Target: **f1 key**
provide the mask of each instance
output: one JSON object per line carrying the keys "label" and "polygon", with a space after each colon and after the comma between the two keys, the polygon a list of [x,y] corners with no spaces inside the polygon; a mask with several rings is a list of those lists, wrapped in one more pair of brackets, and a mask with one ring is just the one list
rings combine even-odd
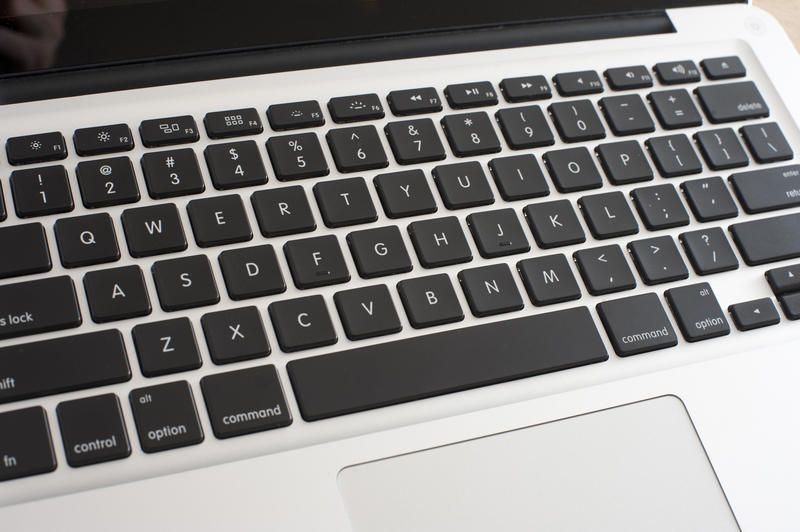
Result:
{"label": "f1 key", "polygon": [[63,159],[67,157],[67,151],[65,139],[60,132],[45,133],[25,136],[9,138],[6,143],[6,150],[9,163],[13,165],[19,165],[37,163]]}

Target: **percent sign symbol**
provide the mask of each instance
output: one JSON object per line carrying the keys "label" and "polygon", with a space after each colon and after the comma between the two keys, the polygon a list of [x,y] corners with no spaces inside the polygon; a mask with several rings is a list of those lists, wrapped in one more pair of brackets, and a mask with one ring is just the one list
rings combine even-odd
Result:
{"label": "percent sign symbol", "polygon": [[288,143],[289,147],[294,151],[302,151],[303,149],[302,145],[296,140],[290,140]]}

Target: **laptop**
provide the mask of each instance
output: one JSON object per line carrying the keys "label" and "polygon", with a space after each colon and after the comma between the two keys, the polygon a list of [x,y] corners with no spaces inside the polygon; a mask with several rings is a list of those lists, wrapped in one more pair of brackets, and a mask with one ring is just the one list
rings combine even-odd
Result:
{"label": "laptop", "polygon": [[0,322],[0,521],[4,530],[279,530],[283,531],[572,530],[795,530],[800,527],[797,448],[800,315],[800,96],[800,57],[776,19],[746,2],[665,0],[532,2],[455,0],[417,1],[20,1],[1,7]]}

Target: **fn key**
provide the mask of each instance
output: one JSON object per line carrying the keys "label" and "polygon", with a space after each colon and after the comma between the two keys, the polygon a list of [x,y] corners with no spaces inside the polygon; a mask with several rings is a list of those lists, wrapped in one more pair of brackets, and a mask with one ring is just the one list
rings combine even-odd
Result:
{"label": "fn key", "polygon": [[40,407],[32,407],[19,410],[11,411],[0,414],[0,482],[7,480],[54,471],[57,465],[51,438],[46,411]]}

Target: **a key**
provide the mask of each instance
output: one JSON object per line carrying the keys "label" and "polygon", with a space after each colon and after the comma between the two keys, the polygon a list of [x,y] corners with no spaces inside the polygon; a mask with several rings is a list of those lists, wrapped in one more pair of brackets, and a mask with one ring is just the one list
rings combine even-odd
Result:
{"label": "a key", "polygon": [[603,84],[597,72],[592,69],[587,71],[582,71],[565,73],[561,73],[554,76],[553,81],[558,91],[561,96],[576,96],[603,92]]}
{"label": "a key", "polygon": [[800,205],[800,165],[795,164],[743,172],[731,175],[729,179],[737,196],[745,211],[751,214],[788,208]]}
{"label": "a key", "polygon": [[635,296],[601,302],[597,306],[598,313],[611,341],[615,351],[618,356],[624,357],[671,347],[677,345],[677,335],[672,326],[658,296],[652,292]]}
{"label": "a key", "polygon": [[269,355],[271,351],[258,308],[253,306],[215,312],[203,315],[201,322],[211,358],[214,363],[218,365],[265,357]]}
{"label": "a key", "polygon": [[39,163],[64,159],[67,157],[67,151],[66,142],[63,136],[60,132],[45,133],[9,138],[6,143],[6,153],[8,160],[11,165],[19,165]]}
{"label": "a key", "polygon": [[672,236],[660,236],[631,242],[627,246],[636,267],[645,284],[652,285],[674,281],[688,278],[689,273]]}
{"label": "a key", "polygon": [[57,464],[46,411],[41,407],[36,406],[23,409],[0,413],[0,445],[3,455],[0,459],[0,482],[18,478],[51,472],[56,469]]}
{"label": "a key", "polygon": [[433,170],[434,180],[445,204],[448,209],[452,210],[491,204],[495,202],[493,194],[481,164],[475,161],[436,166]]}
{"label": "a key", "polygon": [[397,287],[404,309],[413,328],[418,329],[461,321],[465,318],[449,276],[445,274],[436,275],[406,279],[398,283]]}
{"label": "a key", "polygon": [[564,254],[551,255],[526,259],[517,263],[517,269],[529,296],[534,305],[543,306],[577,299],[581,298],[581,291]]}
{"label": "a key", "polygon": [[719,176],[682,182],[681,186],[691,209],[697,219],[702,222],[706,222],[738,216],[738,209],[724,181]]}
{"label": "a key", "polygon": [[800,234],[797,230],[800,225],[800,214],[790,214],[734,224],[728,227],[745,262],[750,266],[791,259],[800,256]]}
{"label": "a key", "polygon": [[214,187],[219,190],[260,185],[267,182],[267,174],[255,140],[244,141],[224,144],[214,144],[207,147],[204,152]]}
{"label": "a key", "polygon": [[62,265],[67,268],[71,268],[115,261],[119,260],[120,255],[113,223],[109,215],[105,213],[101,213],[68,218],[61,218],[54,223],[54,231]]}
{"label": "a key", "polygon": [[556,201],[536,203],[526,206],[523,211],[532,231],[537,244],[541,248],[545,249],[585,242],[586,238],[583,229],[569,200],[556,200]]}
{"label": "a key", "polygon": [[284,244],[284,252],[294,281],[297,288],[304,289],[313,288],[346,282],[350,280],[350,275],[335,234],[296,240],[292,240]]}
{"label": "a key", "polygon": [[741,331],[747,331],[777,324],[780,322],[780,317],[774,304],[770,298],[763,298],[731,305],[729,305],[728,310],[737,329]]}
{"label": "a key", "polygon": [[422,221],[412,222],[408,227],[408,231],[420,262],[424,268],[431,268],[472,261],[472,255],[461,225],[456,217],[451,216]]}
{"label": "a key", "polygon": [[168,203],[146,207],[127,209],[122,214],[121,219],[129,251],[132,257],[138,258],[180,251],[187,249],[186,239],[177,209],[174,204]]}
{"label": "a key", "polygon": [[241,197],[236,194],[193,200],[188,203],[187,209],[196,242],[201,247],[208,247],[241,242],[252,240],[253,236]]}
{"label": "a key", "polygon": [[713,227],[681,234],[679,238],[695,271],[699,275],[705,275],[737,269],[739,265],[738,261],[722,229],[718,227]]}
{"label": "a key", "polygon": [[281,272],[274,249],[270,244],[223,251],[219,257],[219,262],[230,299],[239,300],[281,293],[286,290],[286,285]]}
{"label": "a key", "polygon": [[792,292],[800,291],[800,265],[792,265],[783,267],[771,269],[765,272],[765,276],[773,292],[777,295],[781,295]]}
{"label": "a key", "polygon": [[689,93],[684,89],[673,89],[675,90],[657,91],[649,94],[648,98],[659,121],[664,129],[675,129],[699,126],[702,124],[702,118]]}
{"label": "a key", "polygon": [[450,106],[455,109],[460,109],[496,105],[498,102],[497,94],[489,80],[480,82],[453,84],[449,85],[445,88],[444,93]]}
{"label": "a key", "polygon": [[352,178],[321,182],[315,185],[313,190],[324,222],[327,227],[339,227],[374,222],[377,218],[377,212],[371,198],[365,181],[363,177]]}
{"label": "a key", "polygon": [[464,291],[473,316],[482,317],[521,310],[524,305],[520,294],[516,286],[510,268],[505,264],[498,264],[459,271],[458,279]]}
{"label": "a key", "polygon": [[132,335],[142,374],[146,377],[152,377],[196,369],[202,366],[202,361],[191,321],[185,317],[137,325],[132,330]]}
{"label": "a key", "polygon": [[546,152],[543,159],[553,181],[558,191],[566,193],[602,187],[603,181],[591,154],[586,147],[571,148]]}
{"label": "a key", "polygon": [[685,339],[690,342],[694,342],[722,336],[729,334],[730,329],[724,313],[720,307],[715,295],[708,283],[700,283],[671,289],[665,291],[665,297]]}
{"label": "a key", "polygon": [[259,134],[263,132],[263,127],[257,110],[253,108],[240,109],[207,113],[204,118],[204,124],[209,138],[216,139],[222,139],[242,136]]}
{"label": "a key", "polygon": [[76,168],[77,179],[84,205],[88,208],[106,207],[138,202],[141,198],[133,166],[128,157],[116,157],[116,158],[87,161],[81,161]]}
{"label": "a key", "polygon": [[790,294],[786,294],[778,297],[779,302],[787,318],[791,320],[796,320],[800,319],[800,293],[792,293]]}
{"label": "a key", "polygon": [[388,102],[393,114],[397,116],[402,116],[438,112],[442,110],[442,103],[435,88],[430,87],[416,89],[398,90],[390,92],[387,97]]}
{"label": "a key", "polygon": [[744,126],[739,130],[753,157],[760,163],[768,163],[792,159],[793,155],[793,151],[779,127],[775,122],[761,124]]}
{"label": "a key", "polygon": [[318,139],[315,133],[298,133],[300,134],[270,137],[266,144],[276,177],[282,181],[288,181],[307,178],[327,176],[330,172]]}
{"label": "a key", "polygon": [[377,94],[371,93],[366,94],[331,98],[328,103],[328,109],[335,123],[342,123],[377,119],[385,117],[383,107]]}
{"label": "a key", "polygon": [[335,344],[338,339],[334,329],[323,296],[315,295],[288,300],[274,302],[269,305],[268,310],[281,350],[287,353]]}
{"label": "a key", "polygon": [[21,336],[77,327],[83,322],[73,282],[67,275],[58,277],[51,277],[0,286],[0,340]]}
{"label": "a key", "polygon": [[0,261],[0,279],[30,274],[50,271],[52,267],[47,239],[44,228],[41,223],[30,223],[0,228],[0,250],[13,250],[13,253],[5,253]]}
{"label": "a key", "polygon": [[577,100],[568,102],[562,102],[551,104],[548,108],[561,139],[565,142],[579,142],[604,138],[607,134],[593,105],[590,100]]}
{"label": "a key", "polygon": [[655,231],[689,224],[689,217],[673,185],[666,184],[634,189],[631,193],[631,197],[641,218],[648,230]]}
{"label": "a key", "polygon": [[75,130],[73,137],[73,141],[77,154],[81,156],[90,156],[116,152],[129,151],[134,148],[134,142],[132,133],[128,125],[124,124],[118,124],[85,128]]}
{"label": "a key", "polygon": [[514,209],[509,208],[492,211],[488,211],[470,214],[467,218],[467,222],[482,258],[492,258],[527,252],[531,249]]}
{"label": "a key", "polygon": [[676,177],[702,172],[702,165],[687,136],[681,134],[648,139],[645,143],[662,177]]}
{"label": "a key", "polygon": [[142,157],[141,162],[145,180],[149,194],[153,199],[160,199],[201,193],[206,189],[195,153],[190,147],[184,149],[147,153]]}
{"label": "a key", "polygon": [[595,148],[595,152],[609,181],[615,185],[621,185],[651,180],[653,179],[653,172],[638,141],[632,140],[599,145]]}
{"label": "a key", "polygon": [[466,157],[501,151],[501,146],[488,115],[484,112],[475,112],[456,115],[449,115],[444,117],[441,122],[451,148],[457,157]]}
{"label": "a key", "polygon": [[654,66],[654,70],[660,82],[666,85],[697,82],[700,81],[700,72],[693,60],[684,60],[683,61],[665,62],[659,63]]}
{"label": "a key", "polygon": [[578,202],[585,219],[593,236],[597,239],[604,239],[639,233],[638,225],[624,195],[618,191],[581,197]]}
{"label": "a key", "polygon": [[119,399],[114,393],[101,395],[62,402],[55,408],[64,446],[65,455],[70,466],[77,467],[127,458],[131,454],[131,450]]}
{"label": "a key", "polygon": [[174,259],[158,261],[152,264],[152,273],[162,309],[168,312],[216,304],[219,300],[219,295],[208,258],[204,255],[196,255]]}
{"label": "a key", "polygon": [[749,159],[737,137],[735,132],[730,128],[699,132],[694,137],[706,162],[711,169],[716,170],[728,169],[748,165]]}
{"label": "a key", "polygon": [[500,109],[495,115],[504,137],[510,148],[517,150],[551,145],[555,143],[554,137],[543,112],[538,105]]}
{"label": "a key", "polygon": [[352,340],[359,340],[392,334],[400,332],[402,328],[397,312],[388,289],[385,285],[376,285],[337,292],[333,297],[347,337]]}
{"label": "a key", "polygon": [[746,75],[746,70],[740,58],[736,56],[728,56],[724,57],[712,58],[702,60],[700,64],[708,78],[712,80],[716,80],[743,77]]}
{"label": "a key", "polygon": [[187,381],[174,382],[136,389],[130,392],[129,399],[142,449],[146,453],[153,453],[201,443],[205,439],[198,415],[192,390]]}
{"label": "a key", "polygon": [[409,170],[378,175],[373,179],[379,197],[387,216],[391,218],[399,218],[436,212],[437,206],[424,172],[420,169]]}
{"label": "a key", "polygon": [[187,115],[166,118],[146,120],[141,122],[139,130],[143,145],[151,148],[179,144],[195,142],[199,140],[199,132],[194,117]]}
{"label": "a key", "polygon": [[200,383],[214,433],[217,438],[226,438],[288,426],[292,423],[292,417],[274,365],[268,365],[202,377]]}
{"label": "a key", "polygon": [[396,226],[386,226],[373,229],[353,232],[347,235],[347,241],[354,259],[359,275],[363,278],[371,278],[407,272],[412,270],[411,261],[399,230]]}
{"label": "a key", "polygon": [[601,99],[599,103],[606,119],[614,134],[618,136],[631,135],[655,131],[655,126],[641,97],[637,94],[628,94],[630,95],[608,97]]}
{"label": "a key", "polygon": [[442,144],[432,120],[428,118],[397,122],[393,122],[386,125],[384,129],[397,162],[403,165],[414,164],[444,159],[446,155]]}
{"label": "a key", "polygon": [[132,265],[118,268],[94,271],[88,273],[84,276],[83,281],[92,320],[97,323],[102,323],[149,315],[152,309],[145,282],[140,266]]}
{"label": "a key", "polygon": [[518,155],[493,159],[489,163],[489,168],[502,198],[507,201],[511,201],[545,196],[549,195],[550,190],[540,166],[535,156],[531,154]]}
{"label": "a key", "polygon": [[636,66],[612,68],[606,70],[604,74],[607,81],[612,90],[618,91],[652,87],[653,81],[651,74],[646,67],[642,65]]}
{"label": "a key", "polygon": [[357,172],[374,169],[385,168],[389,163],[375,126],[369,125],[330,130],[326,135],[337,169],[341,172]]}
{"label": "a key", "polygon": [[23,218],[68,212],[72,211],[74,207],[71,190],[66,170],[63,166],[51,166],[49,167],[16,170],[11,173],[9,180],[12,195],[17,216]]}
{"label": "a key", "polygon": [[552,98],[552,92],[547,80],[544,76],[537,75],[512,78],[507,78],[502,80],[499,86],[506,100],[511,103],[545,99]]}
{"label": "a key", "polygon": [[271,237],[313,231],[317,227],[304,189],[300,186],[288,187],[257,191],[250,197],[262,235],[266,237]]}
{"label": "a key", "polygon": [[270,105],[267,110],[267,115],[270,125],[273,130],[280,131],[322,126],[326,123],[319,104],[316,100],[309,100],[297,102]]}
{"label": "a key", "polygon": [[589,249],[583,249],[575,252],[574,257],[581,275],[588,290],[592,295],[601,295],[636,288],[636,282],[619,245],[610,245]]}
{"label": "a key", "polygon": [[695,92],[706,115],[711,123],[722,123],[769,116],[769,108],[752,80],[732,83],[710,85],[696,88]]}

